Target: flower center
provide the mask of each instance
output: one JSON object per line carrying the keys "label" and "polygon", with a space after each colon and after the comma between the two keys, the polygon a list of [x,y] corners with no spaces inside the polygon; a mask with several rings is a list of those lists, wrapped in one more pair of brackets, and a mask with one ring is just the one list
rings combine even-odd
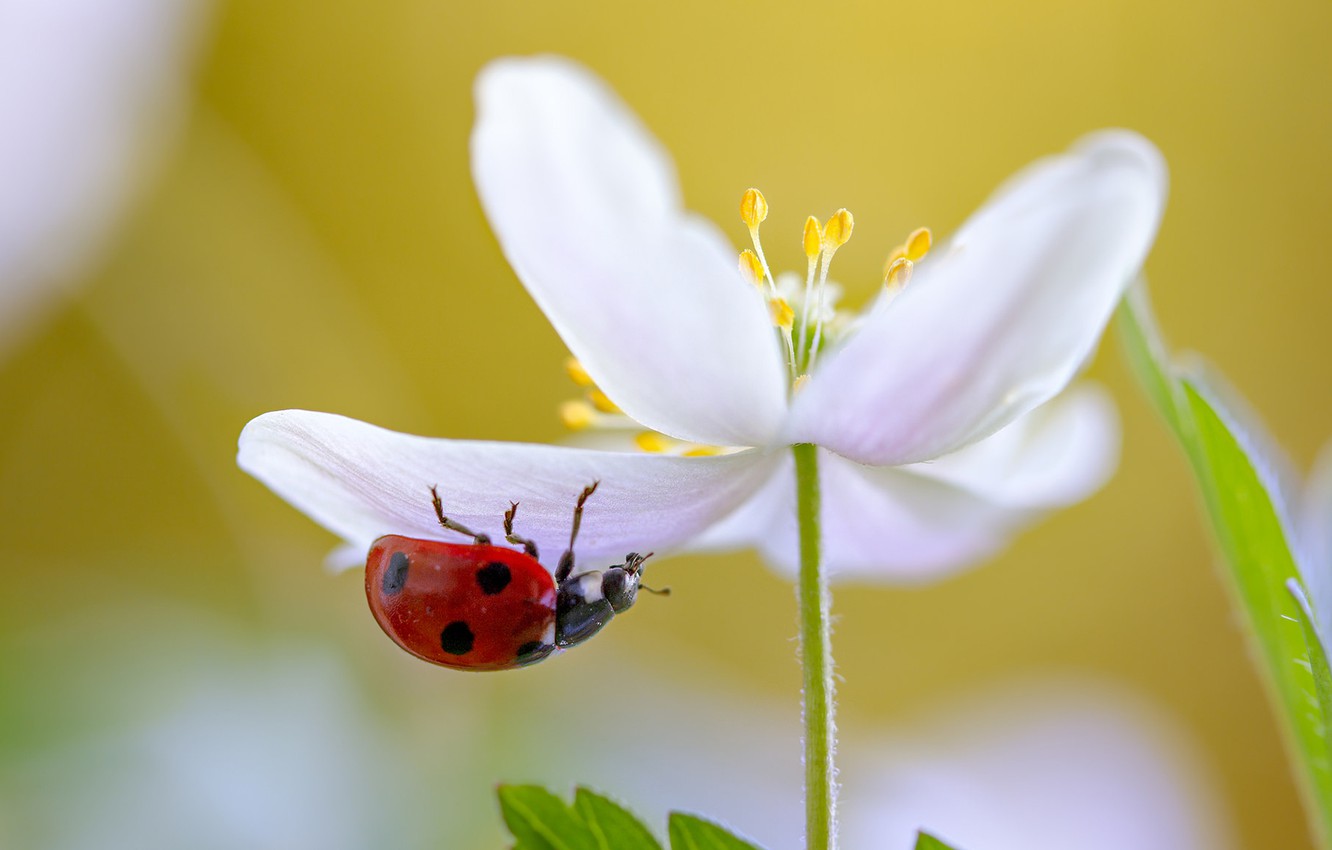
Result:
{"label": "flower center", "polygon": [[[739,253],[739,266],[743,276],[764,295],[772,323],[786,355],[791,394],[799,391],[815,367],[821,351],[854,329],[854,315],[837,308],[842,289],[827,278],[834,254],[850,239],[855,224],[851,212],[841,208],[822,224],[814,215],[806,218],[801,243],[808,263],[803,279],[793,271],[773,277],[764,254],[759,231],[769,207],[761,191],[751,188],[744,193],[740,206],[741,219],[749,229],[753,247]],[[558,410],[562,423],[571,431],[595,430],[619,433],[618,445],[646,452],[691,457],[711,456],[736,452],[742,448],[691,443],[648,430],[625,414],[602,392],[576,359],[566,360],[566,371],[583,396],[564,402]],[[915,264],[925,257],[932,245],[931,231],[919,227],[890,252],[884,267],[884,285],[891,299],[909,283]]]}
{"label": "flower center", "polygon": [[[739,265],[743,275],[765,295],[776,330],[786,353],[792,392],[798,391],[815,367],[820,352],[852,327],[851,316],[836,309],[841,289],[827,279],[833,256],[851,237],[854,226],[853,216],[847,209],[840,209],[824,223],[810,215],[805,222],[801,243],[808,263],[802,289],[795,275],[772,276],[761,245],[760,228],[768,213],[768,204],[760,190],[751,188],[741,197],[740,216],[749,231],[754,248],[740,252]],[[885,265],[884,284],[892,297],[909,282],[914,265],[928,253],[932,239],[928,228],[919,228],[910,234],[905,242],[893,249]]]}

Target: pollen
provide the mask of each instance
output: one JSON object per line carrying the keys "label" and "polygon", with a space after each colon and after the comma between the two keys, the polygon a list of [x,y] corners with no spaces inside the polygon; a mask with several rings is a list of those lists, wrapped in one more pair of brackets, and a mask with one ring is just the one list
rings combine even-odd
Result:
{"label": "pollen", "polygon": [[681,453],[683,457],[709,457],[723,455],[728,451],[720,446],[703,445],[699,445],[687,449]]}
{"label": "pollen", "polygon": [[743,194],[740,206],[741,219],[749,229],[754,230],[765,220],[768,214],[768,205],[763,194],[757,188],[750,188]]}
{"label": "pollen", "polygon": [[915,265],[907,256],[900,256],[889,266],[885,274],[884,284],[891,290],[898,290],[905,287],[910,280]]}
{"label": "pollen", "polygon": [[789,332],[794,324],[794,312],[788,301],[783,298],[776,298],[768,302],[773,325]]}
{"label": "pollen", "polygon": [[806,256],[811,262],[818,257],[822,251],[823,241],[823,229],[816,217],[810,215],[804,224],[803,243],[803,249]]}
{"label": "pollen", "polygon": [[676,446],[675,441],[655,431],[643,431],[635,436],[634,441],[638,448],[645,452],[654,453],[667,453]]}
{"label": "pollen", "polygon": [[[899,274],[902,268],[898,262],[904,259],[912,263],[918,262],[924,258],[932,248],[932,234],[929,228],[922,227],[914,230],[910,233],[904,243],[895,247],[890,253],[885,263],[884,270],[885,283],[889,280],[895,267],[899,268]],[[910,275],[910,268],[908,265],[906,273],[908,280]]]}
{"label": "pollen", "polygon": [[593,424],[597,418],[596,412],[591,405],[584,401],[572,400],[561,404],[559,408],[559,416],[564,426],[570,430],[577,431],[584,430]]}
{"label": "pollen", "polygon": [[932,246],[932,235],[929,228],[921,227],[913,231],[908,237],[904,246],[906,258],[913,262],[918,262],[926,256]]}
{"label": "pollen", "polygon": [[594,384],[593,380],[581,364],[576,358],[571,357],[566,359],[565,364],[564,363],[566,372],[572,381],[579,387],[589,387]]}
{"label": "pollen", "polygon": [[762,264],[757,255],[752,250],[746,249],[739,254],[739,269],[749,282],[757,287],[763,286],[765,276]]}
{"label": "pollen", "polygon": [[844,208],[838,210],[829,220],[824,230],[823,237],[823,249],[831,253],[845,244],[851,237],[854,226],[854,220],[852,214]]}
{"label": "pollen", "polygon": [[624,413],[615,402],[610,400],[610,396],[598,389],[594,389],[587,392],[587,401],[591,401],[591,406],[596,409],[598,413]]}
{"label": "pollen", "polygon": [[591,389],[588,394],[588,398],[595,410],[602,413],[613,414],[617,414],[623,412],[614,402],[599,389]]}

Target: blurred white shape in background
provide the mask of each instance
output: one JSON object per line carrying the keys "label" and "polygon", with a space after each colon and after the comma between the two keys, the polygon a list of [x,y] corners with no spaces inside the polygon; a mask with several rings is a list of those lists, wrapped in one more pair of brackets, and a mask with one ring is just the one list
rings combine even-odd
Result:
{"label": "blurred white shape in background", "polygon": [[18,816],[29,824],[20,831],[28,846],[62,850],[233,850],[351,850],[428,847],[427,833],[437,829],[427,781],[410,778],[411,756],[366,702],[350,672],[329,653],[287,646],[255,654],[225,650],[194,659],[194,664],[119,681],[140,715],[135,723],[114,722],[99,734],[77,737],[29,766],[19,780],[29,798]]}
{"label": "blurred white shape in background", "polygon": [[[977,690],[889,731],[844,727],[840,748],[843,847],[873,850],[911,850],[918,827],[970,850],[1226,850],[1235,846],[1233,829],[1209,773],[1186,732],[1165,713],[1121,688],[1097,679],[1053,676]],[[684,698],[680,686],[620,681],[614,706],[598,713],[627,719],[617,727],[629,732],[595,760],[585,750],[583,763],[563,777],[554,764],[538,778],[565,794],[575,782],[599,787],[631,805],[654,829],[660,830],[666,809],[690,811],[719,820],[771,850],[798,850],[802,845],[798,716],[793,703],[785,718],[768,706],[737,701],[733,694],[695,692]]]}
{"label": "blurred white shape in background", "polygon": [[1200,758],[1181,729],[1155,707],[1110,684],[1094,680],[1052,679],[1012,684],[948,708],[910,730],[911,734],[848,754],[845,843],[848,847],[909,848],[918,826],[961,848],[980,850],[1226,850],[1236,845],[1227,816]]}
{"label": "blurred white shape in background", "polygon": [[205,16],[203,0],[0,0],[0,356],[6,355],[85,276],[112,234],[116,223],[170,145],[181,122],[190,87],[188,72]]}
{"label": "blurred white shape in background", "polygon": [[[668,810],[690,811],[726,824],[769,850],[799,850],[803,818],[798,705],[795,697],[759,700],[683,665],[672,671],[637,656],[591,650],[521,673],[473,676],[434,670],[405,657],[359,673],[333,649],[249,637],[243,629],[210,627],[207,615],[118,610],[113,618],[79,617],[0,649],[0,661],[22,659],[28,675],[13,692],[23,752],[6,763],[0,735],[0,844],[37,850],[360,850],[375,847],[409,850],[506,846],[492,792],[497,782],[537,782],[568,798],[574,785],[585,785],[625,802],[660,836]],[[1114,685],[1096,679],[1052,676],[964,692],[892,727],[847,724],[841,742],[843,847],[870,850],[910,850],[919,827],[969,850],[1232,850],[1236,842],[1221,800],[1187,732],[1159,708]],[[114,630],[127,621],[145,626],[142,638]]]}

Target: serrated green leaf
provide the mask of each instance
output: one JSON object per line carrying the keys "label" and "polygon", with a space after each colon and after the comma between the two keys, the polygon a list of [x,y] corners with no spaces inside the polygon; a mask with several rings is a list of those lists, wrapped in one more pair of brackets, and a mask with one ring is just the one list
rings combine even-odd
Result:
{"label": "serrated green leaf", "polygon": [[594,835],[601,850],[661,850],[661,845],[647,828],[630,812],[613,801],[586,788],[576,788],[573,808]]}
{"label": "serrated green leaf", "polygon": [[601,850],[592,831],[574,811],[557,796],[543,788],[531,785],[501,785],[497,792],[503,819],[516,841],[515,850]]}
{"label": "serrated green leaf", "polygon": [[956,850],[956,848],[946,844],[942,841],[924,832],[919,832],[914,850]]}
{"label": "serrated green leaf", "polygon": [[760,850],[756,846],[737,837],[719,825],[693,816],[673,811],[669,817],[668,828],[672,850]]}
{"label": "serrated green leaf", "polygon": [[1152,399],[1175,433],[1190,463],[1224,559],[1233,597],[1244,613],[1244,619],[1292,756],[1314,828],[1326,848],[1332,838],[1332,767],[1325,719],[1332,688],[1320,687],[1315,677],[1317,639],[1288,587],[1298,580],[1298,571],[1266,469],[1269,460],[1250,455],[1250,447],[1260,444],[1238,430],[1240,418],[1227,410],[1219,395],[1200,378],[1180,375],[1165,358],[1165,347],[1157,336],[1145,295],[1140,290],[1126,299],[1120,311],[1120,329],[1131,362]]}

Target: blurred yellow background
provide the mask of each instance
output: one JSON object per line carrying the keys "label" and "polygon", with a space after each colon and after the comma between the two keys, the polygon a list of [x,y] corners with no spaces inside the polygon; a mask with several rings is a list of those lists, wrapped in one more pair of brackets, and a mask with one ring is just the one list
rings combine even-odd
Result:
{"label": "blurred yellow background", "polygon": [[[215,7],[202,35],[189,114],[177,140],[78,294],[0,364],[0,524],[7,589],[0,600],[0,666],[6,667],[0,763],[21,764],[135,710],[135,671],[156,657],[172,677],[212,661],[205,630],[245,664],[281,642],[328,653],[353,669],[351,690],[387,728],[409,729],[432,759],[483,750],[455,780],[477,812],[448,814],[456,843],[407,846],[497,846],[496,819],[484,802],[495,781],[522,778],[537,753],[515,752],[507,724],[543,725],[543,704],[564,676],[605,678],[582,695],[588,716],[616,713],[616,664],[679,689],[721,687],[773,704],[797,723],[793,589],[749,554],[668,561],[672,600],[649,599],[605,638],[529,673],[478,678],[432,669],[395,650],[367,615],[358,573],[329,576],[320,566],[334,539],[233,467],[235,437],[249,417],[286,406],[335,411],[402,431],[457,437],[552,442],[564,437],[555,409],[569,395],[562,344],[504,262],[472,190],[467,150],[475,72],[497,55],[558,51],[590,65],[617,89],[675,155],[688,206],[721,223],[740,246],[739,194],[758,185],[773,207],[764,233],[774,268],[797,268],[803,217],[849,207],[858,225],[835,270],[854,304],[872,295],[886,251],[917,225],[947,235],[1007,174],[1096,127],[1131,126],[1156,142],[1171,165],[1171,203],[1147,268],[1161,321],[1175,345],[1206,353],[1248,397],[1304,469],[1332,430],[1328,318],[1332,313],[1332,51],[1332,4],[1294,0],[1270,8],[1241,2],[958,3],[938,4],[288,2],[237,1]],[[940,584],[917,588],[839,586],[835,596],[841,715],[846,729],[887,727],[983,685],[1048,670],[1093,674],[1119,683],[1163,706],[1196,740],[1244,847],[1310,848],[1273,720],[1216,570],[1183,460],[1131,381],[1110,336],[1089,373],[1112,388],[1124,419],[1123,468],[1104,493],[1025,534],[1001,558]],[[549,729],[571,752],[603,741],[596,728]],[[454,791],[413,788],[425,800]]]}

